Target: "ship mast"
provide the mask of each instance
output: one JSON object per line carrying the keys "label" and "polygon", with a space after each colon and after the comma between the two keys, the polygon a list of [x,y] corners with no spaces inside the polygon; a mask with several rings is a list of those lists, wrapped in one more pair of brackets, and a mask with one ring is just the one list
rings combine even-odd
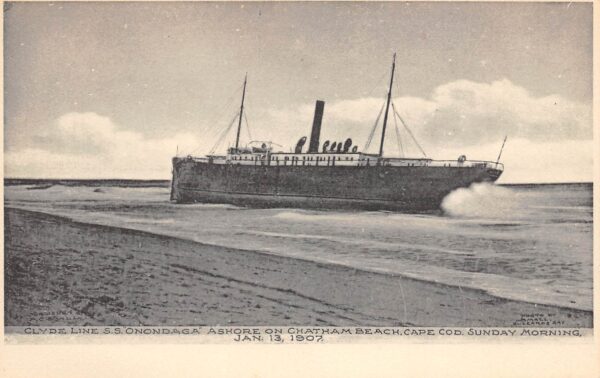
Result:
{"label": "ship mast", "polygon": [[247,80],[247,73],[246,73],[243,86],[243,91],[240,109],[238,126],[236,140],[235,146],[236,152],[237,152],[239,145],[239,140],[242,121],[244,105],[245,96]]}
{"label": "ship mast", "polygon": [[384,116],[382,133],[379,153],[379,157],[382,157],[383,153],[383,149],[386,129],[387,122],[389,109],[391,100],[391,97],[393,82],[395,66],[396,53],[394,53],[393,57],[393,61],[391,73],[390,84],[387,99],[386,107]]}

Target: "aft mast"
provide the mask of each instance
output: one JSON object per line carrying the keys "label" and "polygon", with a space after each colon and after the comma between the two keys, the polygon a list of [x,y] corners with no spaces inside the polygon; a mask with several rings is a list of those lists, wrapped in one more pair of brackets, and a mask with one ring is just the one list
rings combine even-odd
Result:
{"label": "aft mast", "polygon": [[244,106],[245,94],[246,90],[247,78],[247,73],[246,73],[243,86],[243,91],[240,109],[238,126],[236,139],[235,148],[237,153],[239,145],[239,140],[241,127],[243,114]]}
{"label": "aft mast", "polygon": [[391,100],[391,96],[394,76],[395,66],[396,53],[394,53],[393,57],[393,61],[391,73],[390,84],[387,99],[386,107],[384,116],[382,133],[379,153],[379,157],[382,157],[383,153],[383,149],[386,129],[387,122],[389,109]]}

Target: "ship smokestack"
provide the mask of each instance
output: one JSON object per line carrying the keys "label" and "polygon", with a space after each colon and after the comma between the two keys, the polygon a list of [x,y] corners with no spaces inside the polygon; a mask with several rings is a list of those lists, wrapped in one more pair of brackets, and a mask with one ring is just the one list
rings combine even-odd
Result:
{"label": "ship smokestack", "polygon": [[325,102],[320,100],[316,101],[314,117],[312,128],[308,153],[318,153],[319,147],[320,136],[320,132]]}

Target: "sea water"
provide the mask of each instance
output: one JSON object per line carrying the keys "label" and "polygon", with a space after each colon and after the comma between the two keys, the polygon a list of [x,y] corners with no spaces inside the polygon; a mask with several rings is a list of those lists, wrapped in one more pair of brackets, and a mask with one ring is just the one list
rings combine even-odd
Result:
{"label": "sea water", "polygon": [[65,216],[77,221],[139,230],[191,240],[203,243],[351,267],[355,269],[390,275],[398,275],[465,288],[479,289],[498,297],[586,310],[592,310],[592,184],[576,184],[500,186],[485,184],[475,184],[469,188],[456,190],[445,198],[441,210],[433,214],[406,214],[393,212],[323,211],[292,209],[253,209],[229,205],[197,204],[183,205],[169,202],[169,187],[101,187],[56,185],[33,190],[31,185],[5,186],[5,205]]}

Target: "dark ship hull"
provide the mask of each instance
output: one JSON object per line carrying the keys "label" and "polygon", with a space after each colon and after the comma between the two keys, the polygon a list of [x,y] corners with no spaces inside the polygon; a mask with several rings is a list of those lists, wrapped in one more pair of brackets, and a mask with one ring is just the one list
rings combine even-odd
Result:
{"label": "dark ship hull", "polygon": [[[463,154],[455,161],[442,161],[426,158],[386,158],[383,151],[388,115],[390,109],[395,63],[395,53],[383,121],[379,154],[360,153],[357,146],[352,147],[352,141],[349,137],[345,142],[320,142],[320,133],[325,103],[317,99],[308,150],[302,151],[307,138],[303,136],[297,143],[294,152],[273,152],[269,142],[262,144],[260,148],[239,148],[239,139],[243,115],[246,84],[246,78],[244,82],[235,144],[224,156],[212,155],[201,157],[173,158],[173,171],[171,199],[179,203],[226,203],[244,206],[337,209],[388,210],[411,212],[439,209],[444,197],[453,190],[479,182],[494,182],[499,178],[503,170],[499,155],[496,162],[468,161]],[[426,155],[392,104],[394,117],[400,120],[423,154]],[[382,108],[365,146],[367,150],[382,112]],[[400,142],[399,130],[395,131]]]}
{"label": "dark ship hull", "polygon": [[479,182],[495,182],[502,172],[485,164],[465,167],[397,166],[287,166],[220,164],[186,158],[174,158],[171,199],[179,203],[227,203],[241,206],[264,207],[279,207],[408,211],[422,211],[439,209],[443,198],[453,190]]}

